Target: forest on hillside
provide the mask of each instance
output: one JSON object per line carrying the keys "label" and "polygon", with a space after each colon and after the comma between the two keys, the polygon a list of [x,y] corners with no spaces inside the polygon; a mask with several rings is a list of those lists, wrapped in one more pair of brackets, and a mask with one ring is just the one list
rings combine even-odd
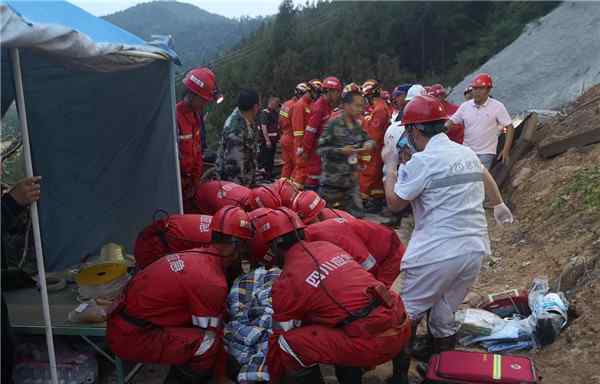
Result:
{"label": "forest on hillside", "polygon": [[235,105],[237,92],[244,87],[256,88],[265,100],[270,94],[288,98],[297,82],[333,74],[345,82],[353,81],[360,82],[370,78],[378,79],[387,90],[402,82],[430,84],[437,81],[452,86],[518,37],[523,32],[526,25],[551,11],[560,2],[332,2],[320,1],[296,7],[291,0],[283,0],[276,17],[266,20],[253,35],[243,40],[236,49],[213,60],[211,64],[217,75],[219,86],[226,96],[225,103],[210,108],[207,118],[210,146],[216,145],[216,134]]}

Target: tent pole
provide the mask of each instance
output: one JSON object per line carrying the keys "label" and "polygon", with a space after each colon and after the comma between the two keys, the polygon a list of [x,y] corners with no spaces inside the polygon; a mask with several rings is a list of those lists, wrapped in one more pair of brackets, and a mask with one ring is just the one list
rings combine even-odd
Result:
{"label": "tent pole", "polygon": [[171,102],[172,114],[173,130],[175,151],[176,173],[178,195],[180,215],[184,213],[183,208],[182,188],[179,155],[179,151],[178,147],[179,137],[175,113],[176,109],[176,101],[174,77],[174,65],[172,61],[169,62],[170,68],[170,86]]}
{"label": "tent pole", "polygon": [[[38,281],[40,288],[45,326],[46,339],[48,351],[50,368],[51,379],[53,384],[58,384],[58,380],[56,358],[53,339],[45,270],[42,247],[38,208],[37,202],[30,205],[30,211],[33,229],[38,275]],[[23,143],[26,172],[27,177],[33,177],[33,171],[30,142],[28,130],[23,88],[22,73],[20,62],[20,54],[18,48],[12,48],[10,52],[12,61],[16,92],[16,97]]]}

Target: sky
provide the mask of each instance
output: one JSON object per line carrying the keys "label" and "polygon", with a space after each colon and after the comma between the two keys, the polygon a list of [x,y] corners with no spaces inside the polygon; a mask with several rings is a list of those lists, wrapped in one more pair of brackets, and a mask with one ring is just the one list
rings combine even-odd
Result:
{"label": "sky", "polygon": [[[276,14],[281,0],[178,0],[195,5],[209,12],[232,18],[232,17],[269,15]],[[140,3],[148,2],[150,1],[122,0],[68,0],[72,3],[97,16],[102,16],[116,12],[130,7]]]}

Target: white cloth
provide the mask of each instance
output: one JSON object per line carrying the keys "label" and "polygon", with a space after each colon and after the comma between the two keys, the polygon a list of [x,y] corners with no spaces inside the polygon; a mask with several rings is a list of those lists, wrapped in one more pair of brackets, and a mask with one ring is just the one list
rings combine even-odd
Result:
{"label": "white cloth", "polygon": [[403,271],[402,282],[400,293],[407,313],[411,320],[421,319],[430,308],[431,310],[429,326],[433,336],[437,338],[447,337],[456,333],[457,326],[454,320],[454,313],[464,299],[479,275],[483,254],[476,252],[463,254],[455,258],[437,263],[410,269]]}
{"label": "white cloth", "polygon": [[399,162],[399,154],[396,146],[405,129],[401,122],[392,122],[387,129],[384,136],[384,145],[381,154],[385,165],[391,162]]}
{"label": "white cloth", "polygon": [[477,154],[497,154],[498,137],[503,128],[511,124],[512,120],[504,105],[500,101],[488,97],[487,101],[482,105],[476,105],[474,100],[464,101],[457,111],[449,118],[454,124],[464,124],[464,145],[470,148]]}
{"label": "white cloth", "polygon": [[484,199],[483,166],[473,151],[465,146],[452,142],[444,133],[433,136],[423,151],[415,153],[409,161],[399,167],[397,182],[393,191],[402,199],[411,201],[415,219],[415,227],[402,262],[401,269],[427,265],[460,256],[470,252],[490,253],[490,249],[486,218],[482,204]]}

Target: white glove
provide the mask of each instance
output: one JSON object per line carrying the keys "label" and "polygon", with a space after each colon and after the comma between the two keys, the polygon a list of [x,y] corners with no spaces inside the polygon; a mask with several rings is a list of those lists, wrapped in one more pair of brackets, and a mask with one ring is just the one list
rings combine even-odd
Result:
{"label": "white glove", "polygon": [[494,216],[495,219],[497,223],[501,225],[513,223],[514,219],[512,213],[508,207],[503,203],[500,204],[495,206],[493,210]]}

